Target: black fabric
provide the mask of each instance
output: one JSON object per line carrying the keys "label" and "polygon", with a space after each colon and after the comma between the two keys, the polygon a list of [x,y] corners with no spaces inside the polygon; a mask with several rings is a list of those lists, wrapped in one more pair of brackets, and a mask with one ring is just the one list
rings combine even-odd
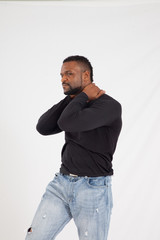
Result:
{"label": "black fabric", "polygon": [[62,149],[61,156],[62,163],[61,165],[60,172],[64,174],[68,174],[70,173],[81,176],[102,176],[113,175],[112,161],[114,152],[115,152],[117,141],[122,127],[121,112],[121,107],[120,103],[108,95],[106,93],[97,99],[88,102],[88,96],[83,92],[82,92],[72,99],[68,96],[55,105],[40,117],[36,127],[38,132],[45,135],[55,134],[65,130],[65,143]]}

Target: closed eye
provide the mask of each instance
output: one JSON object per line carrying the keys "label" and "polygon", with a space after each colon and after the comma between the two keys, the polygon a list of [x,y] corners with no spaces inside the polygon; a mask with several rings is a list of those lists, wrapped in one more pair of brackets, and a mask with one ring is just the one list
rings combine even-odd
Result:
{"label": "closed eye", "polygon": [[72,72],[68,72],[68,73],[65,74],[69,76],[73,75],[73,73]]}

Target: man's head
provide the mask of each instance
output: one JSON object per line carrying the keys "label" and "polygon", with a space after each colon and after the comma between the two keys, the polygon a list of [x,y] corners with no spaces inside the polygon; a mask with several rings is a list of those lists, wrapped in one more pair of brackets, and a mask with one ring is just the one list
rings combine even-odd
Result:
{"label": "man's head", "polygon": [[82,56],[76,55],[75,56],[71,56],[64,59],[63,64],[61,70],[62,84],[63,86],[65,96],[66,95],[75,95],[81,92],[85,86],[86,86],[92,82],[93,82],[93,69],[88,59]]}

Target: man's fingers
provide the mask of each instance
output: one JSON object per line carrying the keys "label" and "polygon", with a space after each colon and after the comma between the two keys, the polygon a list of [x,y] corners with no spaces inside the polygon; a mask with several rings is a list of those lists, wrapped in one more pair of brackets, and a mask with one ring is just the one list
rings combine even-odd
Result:
{"label": "man's fingers", "polygon": [[105,92],[104,90],[100,90],[98,94],[97,93],[96,98],[98,98],[102,95],[106,93]]}
{"label": "man's fingers", "polygon": [[100,89],[99,87],[94,84],[96,83],[91,83],[87,85],[83,90],[83,92],[85,92],[88,96],[89,100],[97,99],[99,97],[105,93],[105,91]]}

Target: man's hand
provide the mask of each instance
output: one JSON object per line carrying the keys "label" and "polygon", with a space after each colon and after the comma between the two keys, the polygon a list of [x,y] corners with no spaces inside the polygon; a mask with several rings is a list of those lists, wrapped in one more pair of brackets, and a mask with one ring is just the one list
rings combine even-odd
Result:
{"label": "man's hand", "polygon": [[91,83],[85,87],[82,92],[86,93],[89,99],[89,101],[99,98],[101,95],[105,94],[105,91],[100,89],[101,88],[99,88],[93,83]]}

